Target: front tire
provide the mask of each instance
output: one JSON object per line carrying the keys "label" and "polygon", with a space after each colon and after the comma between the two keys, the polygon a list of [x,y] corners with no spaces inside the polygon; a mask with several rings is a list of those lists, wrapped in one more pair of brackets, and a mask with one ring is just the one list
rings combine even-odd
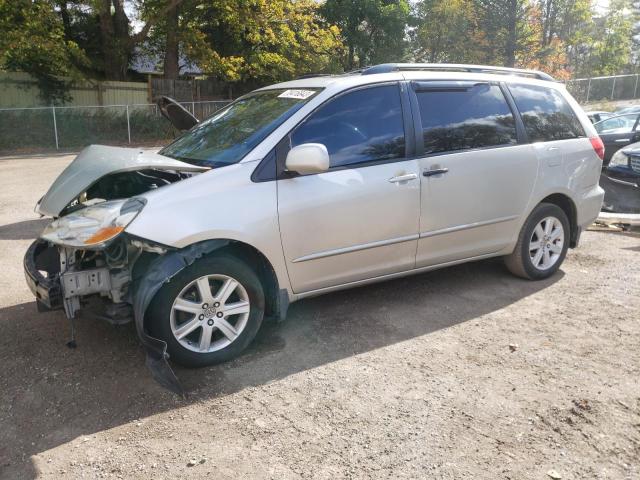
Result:
{"label": "front tire", "polygon": [[148,310],[148,327],[151,334],[165,341],[170,358],[177,363],[187,367],[203,367],[227,361],[237,357],[251,342],[260,328],[264,315],[264,293],[260,280],[254,271],[242,261],[230,255],[219,255],[201,258],[181,271],[158,291]]}
{"label": "front tire", "polygon": [[554,204],[540,203],[532,212],[527,219],[520,232],[516,246],[512,254],[504,258],[507,267],[514,275],[531,280],[541,280],[549,277],[557,271],[563,262],[567,252],[570,236],[570,230],[569,221],[564,211]]}

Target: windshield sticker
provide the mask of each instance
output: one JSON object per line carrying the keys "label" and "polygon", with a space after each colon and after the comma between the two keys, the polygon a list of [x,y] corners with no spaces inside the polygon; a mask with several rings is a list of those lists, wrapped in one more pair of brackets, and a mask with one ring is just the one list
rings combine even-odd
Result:
{"label": "windshield sticker", "polygon": [[278,98],[290,98],[303,100],[313,95],[316,92],[312,90],[291,89],[283,92],[282,94],[278,95]]}

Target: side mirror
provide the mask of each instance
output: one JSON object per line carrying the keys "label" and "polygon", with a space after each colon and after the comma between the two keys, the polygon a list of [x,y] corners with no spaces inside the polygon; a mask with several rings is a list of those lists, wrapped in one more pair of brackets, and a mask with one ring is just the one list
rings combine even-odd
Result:
{"label": "side mirror", "polygon": [[303,174],[309,174],[326,172],[329,168],[330,164],[329,154],[326,148],[323,144],[315,143],[305,143],[292,148],[287,155],[285,165],[287,170]]}

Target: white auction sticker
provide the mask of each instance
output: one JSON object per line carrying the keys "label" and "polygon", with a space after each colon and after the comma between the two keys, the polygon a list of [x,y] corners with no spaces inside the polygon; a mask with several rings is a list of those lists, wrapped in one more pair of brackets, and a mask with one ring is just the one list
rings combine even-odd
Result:
{"label": "white auction sticker", "polygon": [[312,90],[294,89],[289,89],[277,96],[280,98],[288,98],[299,99],[303,100],[313,95],[316,92]]}

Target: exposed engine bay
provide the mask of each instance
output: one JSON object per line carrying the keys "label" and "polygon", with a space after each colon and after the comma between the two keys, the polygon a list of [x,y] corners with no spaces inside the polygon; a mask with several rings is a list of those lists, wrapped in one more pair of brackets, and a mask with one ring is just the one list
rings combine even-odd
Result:
{"label": "exposed engine bay", "polygon": [[169,171],[157,169],[145,169],[141,170],[112,173],[101,178],[84,192],[77,197],[61,212],[61,216],[84,207],[90,202],[103,201],[128,198],[156,189],[193,176],[194,173],[175,171]]}

